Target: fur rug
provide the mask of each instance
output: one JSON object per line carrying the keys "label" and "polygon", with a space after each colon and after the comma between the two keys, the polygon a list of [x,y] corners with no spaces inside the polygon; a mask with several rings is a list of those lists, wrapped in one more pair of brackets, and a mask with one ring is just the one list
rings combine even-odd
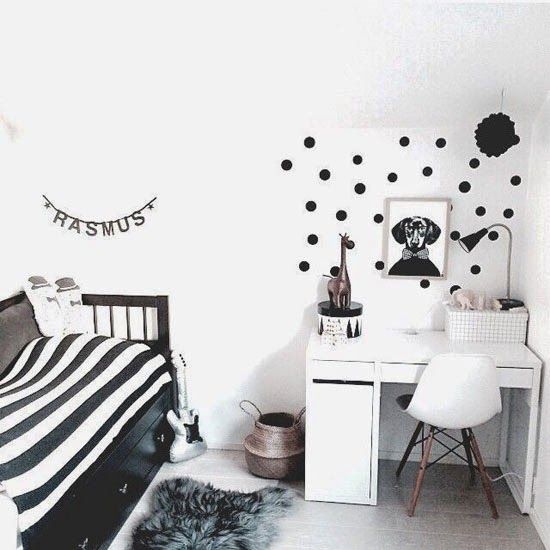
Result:
{"label": "fur rug", "polygon": [[181,478],[164,481],[160,483],[154,494],[152,514],[133,531],[133,550],[263,550],[268,548],[277,536],[276,520],[284,516],[292,504],[292,491],[275,487],[266,487],[258,491],[247,493],[217,489],[212,486],[189,478]]}

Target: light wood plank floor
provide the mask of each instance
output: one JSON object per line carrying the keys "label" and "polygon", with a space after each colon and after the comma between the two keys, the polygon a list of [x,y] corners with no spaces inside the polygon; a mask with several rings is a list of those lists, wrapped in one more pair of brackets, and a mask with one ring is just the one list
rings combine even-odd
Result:
{"label": "light wood plank floor", "polygon": [[[308,502],[303,499],[303,482],[281,483],[296,491],[295,505],[289,516],[281,522],[280,538],[272,548],[276,550],[306,549],[329,550],[399,549],[406,548],[431,549],[483,549],[516,550],[544,549],[529,518],[520,514],[504,480],[493,483],[501,518],[496,521],[492,519],[479,483],[473,488],[468,487],[468,472],[465,466],[437,464],[427,472],[423,490],[415,517],[410,518],[406,515],[405,508],[416,471],[417,463],[408,464],[398,482],[395,477],[396,462],[380,461],[379,506],[369,506]],[[111,546],[109,550],[126,550],[130,547],[132,529],[147,512],[150,492],[159,481],[172,477],[187,476],[210,482],[217,487],[245,491],[250,491],[279,482],[259,479],[248,473],[242,452],[209,450],[206,454],[186,463],[164,465]],[[490,473],[495,478],[496,469]]]}

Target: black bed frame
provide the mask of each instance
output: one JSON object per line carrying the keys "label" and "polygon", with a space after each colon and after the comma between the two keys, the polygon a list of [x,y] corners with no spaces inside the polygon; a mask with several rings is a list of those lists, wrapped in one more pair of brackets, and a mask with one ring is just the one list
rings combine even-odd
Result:
{"label": "black bed frame", "polygon": [[[111,444],[85,473],[73,485],[55,506],[36,527],[30,529],[25,542],[25,550],[65,550],[106,550],[136,505],[167,456],[173,435],[165,419],[165,414],[172,405],[175,394],[172,387],[165,388],[144,405]],[[171,371],[168,296],[138,296],[83,294],[83,305],[93,307],[93,320],[95,332],[98,326],[98,308],[108,308],[111,335],[114,336],[114,307],[126,308],[126,338],[145,343],[167,359],[167,368]],[[143,339],[132,338],[130,323],[130,308],[140,308],[143,316]],[[156,339],[147,333],[147,309],[156,309]],[[26,294],[21,293],[0,302],[0,311],[23,301]]]}

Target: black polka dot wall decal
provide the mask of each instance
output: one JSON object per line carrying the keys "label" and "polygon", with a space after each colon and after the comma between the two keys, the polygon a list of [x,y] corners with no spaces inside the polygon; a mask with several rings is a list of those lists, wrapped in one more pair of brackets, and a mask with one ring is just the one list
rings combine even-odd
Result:
{"label": "black polka dot wall decal", "polygon": [[430,281],[426,279],[424,279],[420,281],[420,286],[425,289],[429,287],[430,285]]}
{"label": "black polka dot wall decal", "polygon": [[355,155],[352,160],[355,165],[360,165],[363,161],[363,159],[361,155]]}
{"label": "black polka dot wall decal", "polygon": [[451,295],[457,290],[461,289],[462,288],[458,285],[454,285],[450,287],[449,292]]}
{"label": "black polka dot wall decal", "polygon": [[406,136],[404,136],[400,138],[399,142],[402,147],[405,147],[409,145],[410,141],[410,139]]}
{"label": "black polka dot wall decal", "polygon": [[475,158],[472,158],[469,162],[469,166],[473,169],[475,169],[479,167],[480,163],[479,159]]}
{"label": "black polka dot wall decal", "polygon": [[309,136],[304,139],[304,146],[307,148],[313,148],[315,145],[315,140],[313,137]]}
{"label": "black polka dot wall decal", "polygon": [[310,266],[310,264],[306,261],[301,261],[299,264],[299,269],[303,272],[305,272],[309,270]]}
{"label": "black polka dot wall decal", "polygon": [[332,266],[330,270],[330,274],[334,277],[336,277],[338,275],[339,271],[339,267],[337,266]]}
{"label": "black polka dot wall decal", "polygon": [[319,176],[321,180],[326,181],[331,177],[331,174],[329,170],[327,169],[323,169],[319,172]]}
{"label": "black polka dot wall decal", "polygon": [[513,209],[509,208],[508,208],[503,211],[503,216],[508,219],[512,218],[514,216],[514,212]]}
{"label": "black polka dot wall decal", "polygon": [[428,177],[432,175],[433,171],[433,170],[431,167],[427,166],[423,168],[422,172],[424,176]]}
{"label": "black polka dot wall decal", "polygon": [[338,210],[336,214],[336,219],[340,221],[344,221],[347,217],[347,215],[346,211],[342,210]]}
{"label": "black polka dot wall decal", "polygon": [[476,215],[479,216],[483,216],[486,214],[486,210],[485,207],[481,206],[478,206],[475,211]]}
{"label": "black polka dot wall decal", "polygon": [[362,183],[357,183],[354,188],[355,193],[359,194],[363,194],[365,192],[366,188],[366,186]]}
{"label": "black polka dot wall decal", "polygon": [[454,231],[451,232],[450,235],[451,240],[455,241],[459,240],[461,235],[459,231],[454,230]]}
{"label": "black polka dot wall decal", "polygon": [[476,275],[480,273],[481,272],[481,268],[479,265],[475,264],[471,266],[470,270],[472,274]]}
{"label": "black polka dot wall decal", "polygon": [[310,212],[312,212],[316,210],[317,206],[317,204],[313,201],[308,201],[305,206],[306,210]]}
{"label": "black polka dot wall decal", "polygon": [[521,177],[517,175],[515,175],[510,179],[510,183],[514,186],[516,186],[520,185],[521,181]]}
{"label": "black polka dot wall decal", "polygon": [[393,173],[389,173],[387,177],[388,181],[393,182],[397,181],[398,177],[397,174],[392,172]]}
{"label": "black polka dot wall decal", "polygon": [[311,245],[316,245],[318,242],[318,236],[315,234],[309,234],[307,238],[307,242]]}
{"label": "black polka dot wall decal", "polygon": [[499,237],[499,235],[497,231],[490,231],[488,235],[489,240],[494,241],[496,241]]}
{"label": "black polka dot wall decal", "polygon": [[281,168],[286,171],[290,170],[291,169],[293,165],[292,162],[288,159],[286,159],[281,162]]}
{"label": "black polka dot wall decal", "polygon": [[384,269],[385,265],[383,261],[377,261],[375,264],[375,268],[380,271]]}
{"label": "black polka dot wall decal", "polygon": [[379,213],[373,217],[374,222],[378,224],[382,223],[384,219],[383,215]]}
{"label": "black polka dot wall decal", "polygon": [[443,138],[438,138],[435,143],[437,148],[444,148],[446,145],[446,140]]}
{"label": "black polka dot wall decal", "polygon": [[471,188],[471,184],[467,181],[464,181],[459,184],[459,188],[460,192],[464,193],[468,193],[469,192]]}

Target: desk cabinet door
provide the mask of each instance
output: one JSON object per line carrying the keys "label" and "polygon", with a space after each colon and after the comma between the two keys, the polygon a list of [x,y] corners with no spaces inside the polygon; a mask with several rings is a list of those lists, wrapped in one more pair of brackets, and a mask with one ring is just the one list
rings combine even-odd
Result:
{"label": "desk cabinet door", "polygon": [[306,458],[306,499],[337,502],[366,503],[370,496],[371,466],[373,384],[369,382],[313,379],[308,381],[307,395]]}

